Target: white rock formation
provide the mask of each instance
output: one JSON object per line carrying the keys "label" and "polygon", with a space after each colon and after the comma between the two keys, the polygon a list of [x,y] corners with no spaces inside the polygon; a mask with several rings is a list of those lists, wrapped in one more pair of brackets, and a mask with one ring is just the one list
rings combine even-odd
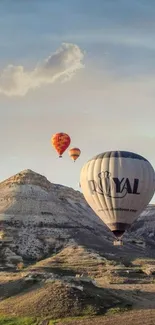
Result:
{"label": "white rock formation", "polygon": [[17,254],[28,259],[40,259],[51,251],[54,251],[58,248],[68,243],[73,244],[77,241],[74,240],[80,229],[84,229],[90,231],[100,230],[100,226],[105,231],[101,221],[96,217],[85,201],[81,193],[72,189],[60,185],[52,184],[44,177],[30,170],[24,170],[24,171],[8,179],[0,184],[0,219],[1,229],[5,232],[6,236],[12,236],[15,249],[14,249]]}
{"label": "white rock formation", "polygon": [[[96,216],[86,202],[83,196],[80,192],[64,186],[50,183],[45,177],[30,170],[25,170],[0,183],[0,225],[1,229],[5,234],[6,238],[12,238],[11,248],[12,256],[11,264],[14,255],[30,260],[33,259],[37,260],[45,257],[49,254],[56,251],[61,247],[78,243],[92,247],[99,246],[108,254],[112,253],[111,250],[113,239],[111,233],[98,217]],[[136,235],[145,237],[146,229],[149,229],[147,238],[151,237],[152,242],[155,238],[155,207],[151,206],[140,217],[138,223],[135,223],[132,228]],[[118,248],[112,248],[117,252]]]}

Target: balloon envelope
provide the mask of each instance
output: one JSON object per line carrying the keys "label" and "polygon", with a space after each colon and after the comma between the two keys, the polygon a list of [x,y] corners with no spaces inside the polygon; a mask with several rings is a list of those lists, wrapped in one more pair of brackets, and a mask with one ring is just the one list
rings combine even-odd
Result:
{"label": "balloon envelope", "polygon": [[81,152],[79,148],[71,148],[69,151],[69,155],[71,158],[71,159],[75,161],[79,156],[80,156]]}
{"label": "balloon envelope", "polygon": [[89,205],[100,218],[106,224],[116,237],[121,237],[125,231],[138,217],[145,208],[153,196],[155,189],[155,177],[154,170],[150,163],[143,157],[135,153],[124,151],[112,151],[108,152],[105,152],[96,156],[87,162],[82,168],[80,176],[80,184],[85,198]]}
{"label": "balloon envelope", "polygon": [[58,152],[60,158],[61,156],[62,158],[62,155],[67,148],[69,147],[71,140],[68,134],[64,133],[57,133],[53,135],[51,139],[51,142],[56,151]]}

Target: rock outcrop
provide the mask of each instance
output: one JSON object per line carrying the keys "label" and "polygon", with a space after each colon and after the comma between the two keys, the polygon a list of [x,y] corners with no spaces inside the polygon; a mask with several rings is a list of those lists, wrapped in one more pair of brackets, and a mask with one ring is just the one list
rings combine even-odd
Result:
{"label": "rock outcrop", "polygon": [[[99,249],[105,254],[120,255],[120,249],[112,246],[113,238],[111,233],[98,217],[94,213],[88,205],[80,192],[64,186],[50,183],[45,177],[28,169],[21,172],[0,183],[0,225],[3,235],[1,241],[1,246],[3,242],[3,254],[9,264],[13,261],[20,262],[23,260],[39,260],[67,245],[78,244]],[[151,207],[152,218],[146,217],[147,211],[140,216],[139,221],[132,226],[132,235],[131,231],[125,235],[126,245],[121,249],[121,253],[129,254],[133,254],[133,247],[136,254],[145,254],[146,247],[154,248],[155,240],[155,206]],[[145,245],[140,245],[130,240],[135,232],[136,239],[139,239],[143,243],[145,240]],[[146,228],[150,230],[146,239]],[[4,244],[8,241],[8,246]]]}
{"label": "rock outcrop", "polygon": [[103,232],[106,232],[101,222],[94,214],[88,206],[81,193],[70,188],[63,186],[50,183],[45,177],[30,170],[25,170],[1,183],[0,184],[0,217],[1,231],[3,231],[3,237],[12,238],[13,251],[25,259],[40,259],[63,246],[69,242],[74,244],[76,236],[80,229],[90,232],[100,230],[100,227],[103,227]]}

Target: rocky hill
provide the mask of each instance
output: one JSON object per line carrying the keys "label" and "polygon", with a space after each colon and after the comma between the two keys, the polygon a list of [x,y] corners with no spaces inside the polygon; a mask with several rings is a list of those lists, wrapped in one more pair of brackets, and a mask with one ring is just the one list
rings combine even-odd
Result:
{"label": "rocky hill", "polygon": [[155,207],[152,205],[140,216],[138,221],[134,223],[131,229],[124,237],[124,246],[120,248],[113,246],[113,237],[110,231],[94,213],[88,205],[80,192],[61,185],[50,183],[45,177],[30,170],[25,170],[0,183],[0,223],[3,236],[3,248],[1,252],[4,260],[11,265],[11,263],[17,263],[22,260],[26,261],[39,260],[49,256],[53,253],[68,245],[76,244],[99,250],[105,256],[119,257],[121,255],[133,255],[142,256],[140,255],[154,256],[155,236]]}
{"label": "rocky hill", "polygon": [[[114,238],[109,230],[94,213],[88,205],[80,192],[64,186],[50,183],[45,177],[30,170],[25,170],[0,183],[0,302],[0,323],[8,323],[2,320],[1,315],[12,317],[18,316],[35,317],[36,320],[29,321],[30,324],[47,324],[61,324],[61,322],[49,320],[72,315],[71,324],[77,323],[88,324],[82,318],[75,321],[75,316],[87,317],[97,315],[107,315],[100,319],[92,319],[93,324],[109,324],[109,322],[116,322],[114,313],[127,313],[126,316],[117,316],[120,325],[122,317],[130,322],[125,324],[136,324],[151,324],[155,316],[154,288],[155,274],[155,206],[149,205],[134,224],[124,237],[124,246],[113,246]],[[17,324],[17,320],[13,319],[10,323]],[[147,316],[147,322],[143,321]],[[139,316],[137,323],[137,312]],[[88,319],[90,325],[91,319]],[[129,309],[133,309],[130,313]]]}

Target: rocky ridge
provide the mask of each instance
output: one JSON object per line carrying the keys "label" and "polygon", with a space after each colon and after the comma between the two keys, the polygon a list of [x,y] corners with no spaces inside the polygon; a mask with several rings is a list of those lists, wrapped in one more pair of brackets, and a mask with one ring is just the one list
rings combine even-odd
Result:
{"label": "rocky ridge", "polygon": [[3,240],[1,240],[1,259],[10,265],[24,261],[40,260],[68,245],[82,245],[99,250],[106,255],[111,256],[122,254],[138,254],[136,255],[154,254],[155,238],[155,208],[153,205],[148,207],[141,215],[138,221],[134,223],[130,231],[124,236],[125,244],[121,249],[113,246],[113,238],[111,233],[98,217],[94,213],[87,204],[83,196],[80,192],[67,187],[49,182],[45,177],[28,169],[21,172],[0,183],[0,214],[1,236]]}

